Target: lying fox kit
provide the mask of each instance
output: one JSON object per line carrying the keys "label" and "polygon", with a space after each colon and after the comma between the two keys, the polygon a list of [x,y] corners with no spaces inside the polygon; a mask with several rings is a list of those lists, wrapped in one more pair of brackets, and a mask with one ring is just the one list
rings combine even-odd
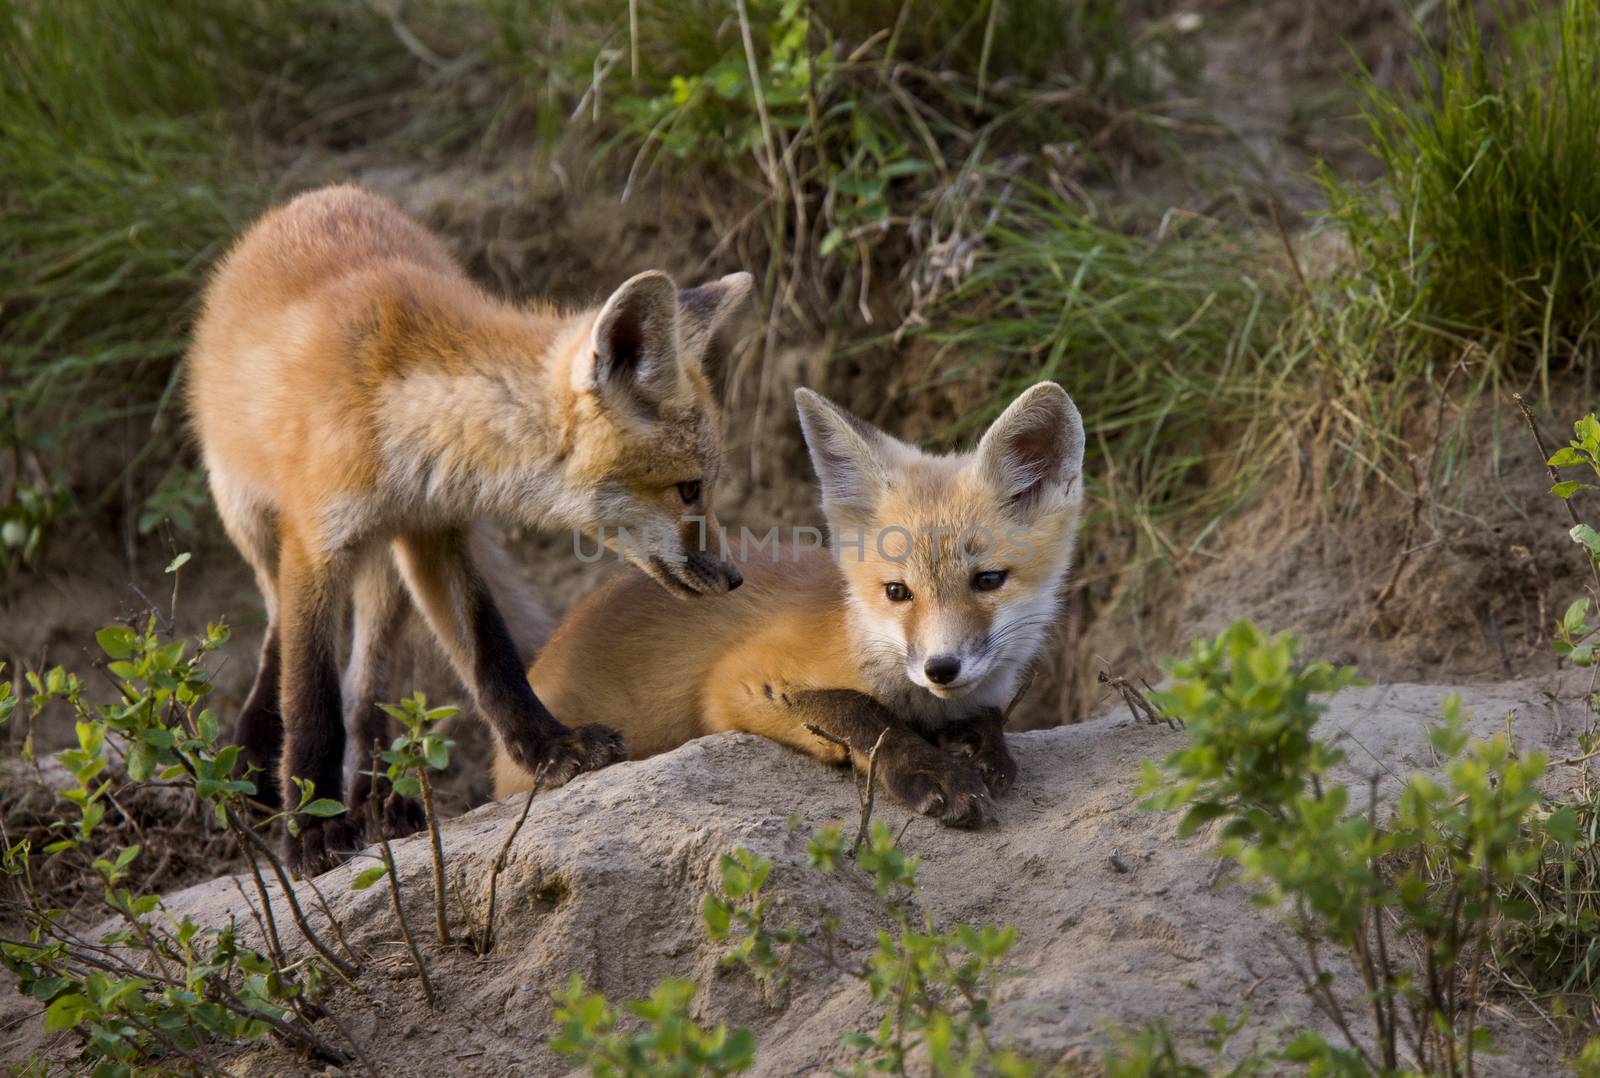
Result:
{"label": "lying fox kit", "polygon": [[[256,572],[269,619],[257,678],[237,725],[247,759],[281,784],[261,783],[261,797],[293,807],[300,800],[297,779],[314,782],[316,796],[341,798],[347,769],[357,774],[343,818],[302,820],[287,857],[296,873],[315,874],[360,842],[373,740],[387,740],[386,720],[375,705],[385,692],[383,662],[413,602],[419,607],[511,759],[560,781],[623,756],[622,738],[604,725],[563,726],[536,695],[482,569],[477,524],[487,519],[589,532],[627,528],[626,555],[674,596],[724,592],[740,585],[738,571],[698,547],[720,455],[717,413],[699,362],[724,318],[750,291],[748,273],[680,293],[664,273],[643,273],[627,281],[598,308],[574,313],[502,303],[473,285],[439,240],[384,198],[347,186],[315,191],[267,214],[231,249],[208,287],[189,359],[187,395],[212,491],[228,534]],[[347,604],[354,602],[354,632],[342,681],[334,655]]]}
{"label": "lying fox kit", "polygon": [[[621,730],[635,759],[669,750],[697,736],[730,729],[760,734],[828,761],[863,764],[880,737],[879,772],[887,790],[905,805],[954,825],[977,825],[991,817],[991,796],[1008,790],[1017,772],[1000,730],[1003,712],[1054,626],[1079,524],[1083,433],[1078,411],[1060,386],[1043,382],[1026,391],[998,418],[971,453],[935,457],[898,441],[805,389],[797,392],[802,427],[819,481],[833,549],[743,559],[744,589],[707,609],[670,604],[634,573],[621,576],[586,599],[558,628],[530,672],[531,683],[561,713]],[[502,751],[496,762],[497,796],[528,788],[528,770]],[[848,744],[848,750],[807,731],[810,723]]]}

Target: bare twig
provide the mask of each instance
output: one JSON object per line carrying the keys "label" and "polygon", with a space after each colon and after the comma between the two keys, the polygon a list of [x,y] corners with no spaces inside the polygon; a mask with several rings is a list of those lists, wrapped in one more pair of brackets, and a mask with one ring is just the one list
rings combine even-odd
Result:
{"label": "bare twig", "polygon": [[412,958],[426,1001],[431,1009],[438,1010],[438,1004],[428,973],[426,963],[413,937],[404,913],[397,870],[387,834],[379,827],[378,832],[380,849],[386,868],[392,904],[403,940]]}
{"label": "bare twig", "polygon": [[1136,722],[1143,722],[1151,724],[1164,723],[1173,729],[1179,729],[1185,725],[1181,719],[1176,716],[1164,714],[1152,705],[1141,690],[1122,677],[1110,674],[1103,669],[1098,675],[1099,682],[1116,690],[1121,696]]}
{"label": "bare twig", "polygon": [[[853,858],[863,843],[868,832],[874,801],[879,753],[891,728],[885,727],[869,752],[866,772],[865,789],[858,789],[858,799],[860,806],[860,816],[858,832],[850,851]],[[856,753],[849,741],[838,737],[813,723],[805,723],[805,729],[821,739],[842,747],[853,765]]]}
{"label": "bare twig", "polygon": [[[372,797],[367,800],[371,830],[377,835],[388,882],[388,887],[397,921],[403,940],[410,953],[422,987],[425,999],[431,1009],[437,1010],[438,1006],[424,958],[414,939],[405,916],[397,870],[387,833],[382,825],[378,797]],[[379,782],[378,763],[382,746],[375,740],[373,747],[371,770],[372,788],[377,790]]]}
{"label": "bare twig", "polygon": [[427,829],[429,834],[437,933],[441,946],[449,946],[451,942],[446,907],[442,842],[437,816],[434,810],[431,785],[427,775],[427,766],[425,762],[417,771]]}
{"label": "bare twig", "polygon": [[869,754],[864,790],[861,795],[861,812],[858,832],[850,851],[853,858],[866,838],[873,809],[877,776],[879,754],[890,729],[886,727],[880,734]]}
{"label": "bare twig", "polygon": [[493,948],[498,876],[504,868],[510,851],[530,812],[532,803],[541,790],[546,772],[546,765],[541,765],[534,773],[533,780],[521,811],[502,844],[492,865],[488,886],[485,924],[470,936],[474,952],[481,955]]}
{"label": "bare twig", "polygon": [[302,937],[344,977],[351,978],[359,972],[359,965],[348,962],[332,950],[310,926],[306,919],[295,889],[281,860],[268,843],[247,826],[240,822],[231,807],[225,807],[225,813],[235,830],[235,834],[245,836],[253,848],[265,857],[277,878],[294,922]]}
{"label": "bare twig", "polygon": [[314,880],[308,878],[305,882],[310,886],[325,917],[333,928],[341,949],[353,964],[358,961],[346,937],[341,924],[332,911],[323,893]]}

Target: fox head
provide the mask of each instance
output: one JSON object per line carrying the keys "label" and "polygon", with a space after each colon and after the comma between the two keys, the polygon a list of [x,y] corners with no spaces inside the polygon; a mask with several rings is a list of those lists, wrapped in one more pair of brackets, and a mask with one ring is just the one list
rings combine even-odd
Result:
{"label": "fox head", "polygon": [[731,591],[743,581],[736,569],[707,550],[720,534],[712,508],[712,492],[720,465],[721,441],[717,407],[701,366],[705,353],[715,345],[721,323],[750,293],[752,276],[742,272],[681,292],[666,274],[646,271],[623,283],[592,317],[573,356],[569,374],[575,402],[565,472],[572,495],[564,514],[570,522],[635,564],[675,595],[684,596]]}
{"label": "fox head", "polygon": [[1006,409],[969,453],[930,456],[888,435],[806,389],[796,391],[801,424],[818,479],[835,553],[847,584],[846,599],[858,644],[886,693],[1005,706],[1057,617],[1060,587],[1069,567],[1080,516],[1084,435],[1078,410],[1062,387],[1046,382],[1031,387]]}

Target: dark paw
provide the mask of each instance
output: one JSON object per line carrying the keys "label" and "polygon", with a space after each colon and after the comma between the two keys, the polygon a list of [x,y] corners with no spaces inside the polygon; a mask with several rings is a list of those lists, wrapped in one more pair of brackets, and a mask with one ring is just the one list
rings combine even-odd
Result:
{"label": "dark paw", "polygon": [[365,846],[364,828],[346,815],[323,818],[300,816],[298,824],[299,835],[286,834],[284,854],[286,864],[293,878],[306,879],[320,875],[341,864]]}
{"label": "dark paw", "polygon": [[1018,773],[1018,765],[1002,743],[996,749],[981,753],[972,758],[971,762],[983,778],[991,794],[996,797],[1004,796],[1011,790],[1015,783]]}
{"label": "dark paw", "polygon": [[[386,777],[379,776],[377,791],[379,822],[388,838],[401,838],[426,828],[426,817],[420,799],[395,795]],[[351,784],[348,814],[354,824],[371,829],[374,793],[373,780],[370,773],[363,772],[356,775]],[[374,834],[369,836],[375,840],[378,836]]]}
{"label": "dark paw", "polygon": [[531,774],[541,774],[545,786],[559,786],[581,773],[599,769],[627,758],[623,736],[611,728],[599,725],[587,725],[575,728],[554,739],[532,740],[507,743],[507,750],[512,759],[524,770]]}
{"label": "dark paw", "polygon": [[981,827],[993,819],[992,801],[988,785],[976,767],[950,754],[934,752],[926,755],[919,753],[880,762],[880,771],[886,788],[900,802],[918,813],[935,817],[949,827]]}
{"label": "dark paw", "polygon": [[997,797],[1007,794],[1015,783],[1019,769],[1006,744],[1005,737],[996,724],[993,728],[984,728],[973,724],[965,727],[958,727],[939,737],[937,744],[946,752],[970,764],[981,774],[991,795]]}

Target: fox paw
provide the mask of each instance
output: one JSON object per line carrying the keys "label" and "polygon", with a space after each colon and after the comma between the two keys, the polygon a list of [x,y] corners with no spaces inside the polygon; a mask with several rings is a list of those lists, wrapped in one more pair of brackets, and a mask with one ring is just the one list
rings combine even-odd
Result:
{"label": "fox paw", "polygon": [[286,834],[283,858],[292,877],[300,879],[308,879],[322,874],[344,862],[365,845],[364,830],[358,822],[348,818],[348,813],[337,817],[299,817],[297,834]]}
{"label": "fox paw", "polygon": [[420,799],[395,794],[386,780],[380,779],[376,796],[371,773],[357,773],[351,784],[347,815],[355,826],[370,828],[373,796],[379,797],[378,816],[384,834],[391,838],[401,838],[421,830],[426,826],[426,816]]}
{"label": "fox paw", "polygon": [[989,787],[980,771],[970,764],[947,753],[933,751],[901,754],[880,761],[880,771],[885,787],[895,799],[914,811],[937,818],[947,826],[973,828],[985,825],[993,820],[993,808]]}
{"label": "fox paw", "polygon": [[998,717],[994,722],[974,722],[953,727],[937,736],[936,744],[947,753],[972,765],[982,776],[991,795],[997,797],[1007,794],[1015,783],[1018,773],[1018,765],[1009,751]]}
{"label": "fox paw", "polygon": [[978,771],[991,795],[997,797],[1006,795],[1015,784],[1019,768],[1002,739],[995,743],[976,747],[964,742],[945,747],[948,753],[967,762]]}
{"label": "fox paw", "polygon": [[554,786],[564,784],[578,774],[603,768],[626,758],[624,739],[620,733],[606,726],[593,724],[578,727],[552,739],[533,739],[507,742],[506,750],[516,764],[528,773],[541,776],[545,785]]}

